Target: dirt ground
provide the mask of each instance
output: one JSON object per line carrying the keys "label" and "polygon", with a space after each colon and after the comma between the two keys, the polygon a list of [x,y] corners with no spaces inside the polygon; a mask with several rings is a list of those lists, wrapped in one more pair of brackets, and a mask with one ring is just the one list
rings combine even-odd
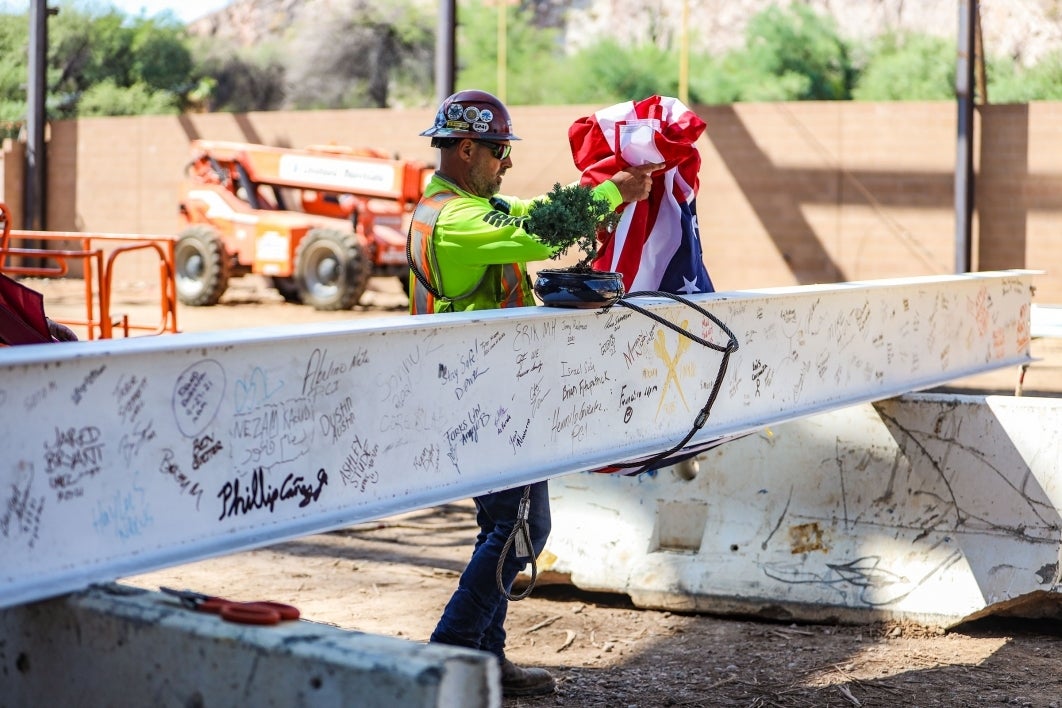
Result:
{"label": "dirt ground", "polygon": [[[1062,706],[1062,623],[1054,620],[989,619],[963,625],[945,633],[903,623],[850,626],[780,623],[636,609],[624,595],[586,593],[563,583],[540,583],[530,598],[510,604],[508,652],[514,662],[549,668],[558,679],[558,693],[543,699],[506,699],[505,707],[538,705],[581,706],[945,706],[1004,705],[1054,707]],[[268,599],[297,604],[306,619],[351,629],[425,642],[470,554],[475,528],[471,503],[461,502],[308,537],[261,549],[124,579],[126,583],[152,589],[165,585],[247,600]],[[374,283],[364,306],[347,313],[321,313],[286,303],[250,279],[235,282],[219,307],[179,310],[182,331],[346,318],[399,314],[406,302],[395,280]],[[1044,359],[1032,365],[1024,378],[1024,394],[1057,395],[1062,388],[1062,349],[1056,340],[1034,340],[1033,354]],[[82,317],[80,289],[52,281],[26,282],[45,293],[49,316]],[[1012,393],[1018,378],[1015,371],[1003,371],[960,382],[950,388]],[[133,284],[115,291],[115,309],[154,315],[154,301]]]}
{"label": "dirt ground", "polygon": [[[508,654],[517,663],[549,668],[558,679],[558,693],[544,699],[506,699],[504,706],[785,706],[969,706],[974,705],[1059,706],[1062,699],[1062,624],[1025,621],[983,621],[946,633],[900,624],[853,626],[786,624],[636,609],[624,595],[584,593],[564,584],[540,584],[526,600],[510,603]],[[254,551],[124,579],[126,583],[152,589],[165,585],[247,600],[266,598],[296,604],[307,619],[376,634],[426,641],[468,557],[476,530],[471,503],[458,503],[320,534]]]}

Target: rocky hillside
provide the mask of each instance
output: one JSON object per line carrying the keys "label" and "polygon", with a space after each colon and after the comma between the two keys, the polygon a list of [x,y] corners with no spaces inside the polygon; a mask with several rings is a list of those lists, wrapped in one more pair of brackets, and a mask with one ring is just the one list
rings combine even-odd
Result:
{"label": "rocky hillside", "polygon": [[[857,40],[868,39],[890,30],[912,30],[948,36],[957,35],[959,19],[959,0],[726,0],[687,0],[691,46],[720,52],[741,44],[748,18],[774,4],[803,3],[834,18],[844,35]],[[984,44],[989,54],[1009,56],[1030,63],[1048,51],[1062,49],[1062,0],[980,0]],[[676,0],[572,0],[565,33],[569,44],[580,44],[608,32],[622,41],[639,42],[651,37],[664,38],[678,33],[682,23],[682,3]]]}
{"label": "rocky hillside", "polygon": [[[771,5],[801,2],[833,16],[844,34],[852,39],[867,39],[888,30],[916,30],[954,37],[959,23],[959,0],[687,0],[687,26],[693,50],[724,51],[742,43],[744,30],[749,17]],[[683,3],[678,0],[532,0],[539,23],[562,28],[566,45],[574,49],[609,35],[623,42],[638,43],[652,41],[677,48],[683,22]],[[984,43],[988,54],[1009,56],[1025,63],[1034,62],[1046,52],[1062,48],[1062,0],[980,0]],[[346,0],[234,0],[224,9],[193,22],[188,29],[193,33],[227,38],[241,45],[253,45],[265,39],[280,36],[305,16]],[[437,0],[420,0],[432,12],[437,6]]]}

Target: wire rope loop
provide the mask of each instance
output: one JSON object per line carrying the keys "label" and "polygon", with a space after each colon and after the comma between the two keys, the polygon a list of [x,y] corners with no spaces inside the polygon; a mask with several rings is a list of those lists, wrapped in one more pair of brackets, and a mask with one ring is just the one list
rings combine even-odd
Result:
{"label": "wire rope loop", "polygon": [[[654,468],[657,463],[681,450],[706,423],[720,391],[723,379],[728,366],[730,355],[739,348],[736,336],[725,324],[714,315],[695,303],[676,294],[659,291],[637,291],[628,293],[602,308],[604,312],[617,304],[636,311],[672,330],[706,347],[722,353],[720,364],[706,403],[698,413],[690,430],[680,442],[668,449],[653,456],[644,462],[624,463],[616,463],[613,467],[624,468],[638,468],[627,475],[637,475]],[[633,303],[628,300],[636,297],[660,297],[670,299],[685,305],[705,316],[722,330],[729,339],[725,346],[716,344],[696,335],[649,310]]]}
{"label": "wire rope loop", "polygon": [[[618,304],[636,311],[664,326],[708,348],[722,353],[721,362],[708,398],[703,408],[698,412],[691,429],[678,444],[642,463],[616,463],[616,467],[640,467],[632,475],[639,474],[653,468],[656,463],[682,449],[707,422],[712,407],[719,393],[731,354],[739,348],[736,337],[730,329],[714,315],[698,305],[676,294],[659,291],[638,291],[629,293],[602,307],[603,312]],[[496,569],[496,581],[499,591],[509,600],[515,601],[529,597],[536,583],[538,574],[537,559],[531,544],[528,526],[530,485],[524,491],[513,530],[503,546]],[[633,303],[629,299],[636,297],[661,297],[674,300],[695,310],[717,325],[729,337],[726,346],[716,344],[696,335],[649,310]],[[519,536],[531,555],[531,579],[526,589],[520,594],[513,594],[503,585],[503,562]],[[407,251],[411,267],[413,263],[412,255]]]}
{"label": "wire rope loop", "polygon": [[[516,601],[524,599],[530,595],[536,585],[538,573],[536,555],[532,546],[527,521],[529,516],[530,502],[530,486],[525,486],[518,512],[518,517],[513,529],[503,547],[496,568],[496,583],[499,590],[509,601]],[[503,580],[503,568],[506,557],[517,539],[518,535],[522,535],[522,540],[531,557],[531,577],[528,585],[523,592],[514,595],[505,586]]]}
{"label": "wire rope loop", "polygon": [[[738,350],[738,343],[735,335],[723,322],[710,312],[693,302],[676,294],[660,291],[635,291],[622,296],[612,303],[607,305],[602,309],[606,310],[615,305],[619,305],[635,310],[680,334],[689,338],[704,346],[723,353],[732,352]],[[632,303],[628,300],[635,297],[660,297],[673,300],[693,309],[709,319],[723,331],[729,339],[725,347],[706,340],[671,322],[653,312]]]}

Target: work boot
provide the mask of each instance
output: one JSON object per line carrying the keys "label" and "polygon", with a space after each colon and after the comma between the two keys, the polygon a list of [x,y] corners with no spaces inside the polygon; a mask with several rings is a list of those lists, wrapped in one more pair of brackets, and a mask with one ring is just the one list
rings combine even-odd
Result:
{"label": "work boot", "polygon": [[547,670],[540,668],[526,668],[520,667],[506,659],[501,662],[501,684],[504,697],[527,696],[537,696],[553,693],[555,689],[555,680]]}

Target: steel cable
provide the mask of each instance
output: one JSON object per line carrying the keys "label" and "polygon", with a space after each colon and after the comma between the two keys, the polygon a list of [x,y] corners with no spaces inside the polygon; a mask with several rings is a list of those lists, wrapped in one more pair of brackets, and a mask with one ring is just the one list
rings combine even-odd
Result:
{"label": "steel cable", "polygon": [[[700,306],[676,294],[657,291],[638,291],[627,294],[604,306],[601,311],[606,311],[617,304],[640,313],[662,325],[706,347],[722,353],[722,357],[707,401],[698,413],[690,430],[679,443],[643,462],[625,463],[614,463],[612,467],[622,468],[637,467],[636,471],[625,473],[632,476],[653,469],[657,463],[684,448],[689,441],[706,423],[720,391],[731,354],[739,348],[735,335],[721,320]],[[531,544],[527,522],[530,504],[530,486],[526,486],[520,504],[515,525],[501,551],[496,570],[496,582],[501,593],[509,600],[522,600],[530,595],[537,581],[537,559]],[[629,300],[637,297],[661,297],[674,300],[695,310],[717,325],[728,337],[727,345],[719,345],[700,337]],[[514,542],[517,546],[517,559],[530,555],[532,570],[529,584],[521,594],[513,595],[504,585],[502,577],[504,561]]]}

